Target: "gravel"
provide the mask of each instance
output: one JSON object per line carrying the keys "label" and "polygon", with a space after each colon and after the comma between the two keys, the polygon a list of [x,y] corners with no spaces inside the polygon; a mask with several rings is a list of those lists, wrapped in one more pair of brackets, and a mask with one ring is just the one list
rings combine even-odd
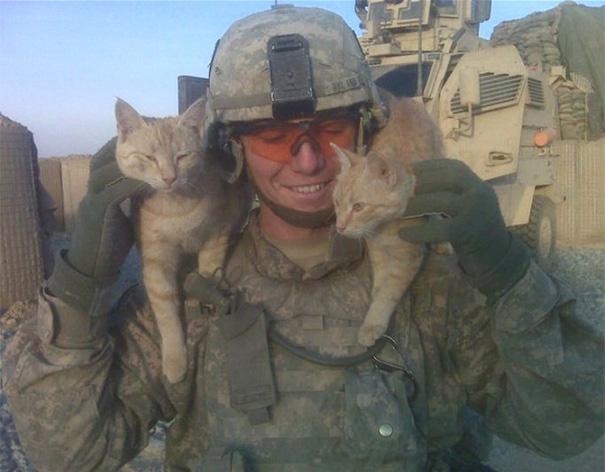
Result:
{"label": "gravel", "polygon": [[[567,246],[559,247],[556,264],[553,273],[575,293],[578,301],[577,309],[587,322],[598,328],[601,332],[605,332],[605,244],[590,246]],[[555,462],[541,457],[500,440],[496,438],[490,460],[490,466],[500,472],[588,472],[601,471],[605,462],[605,441],[602,439],[584,453],[566,461]],[[20,445],[8,405],[0,383],[0,472],[36,472],[35,468],[29,463]],[[121,470],[131,472],[160,472],[165,432],[165,426],[161,423],[153,429],[150,445],[136,459]],[[34,302],[20,302],[0,315],[0,372],[2,365],[1,361],[6,343],[14,334],[17,327],[35,308]],[[136,279],[140,266],[136,255],[132,254],[127,261],[128,268],[125,272],[132,275],[123,284]],[[64,247],[69,239],[59,234],[56,239],[56,248]]]}

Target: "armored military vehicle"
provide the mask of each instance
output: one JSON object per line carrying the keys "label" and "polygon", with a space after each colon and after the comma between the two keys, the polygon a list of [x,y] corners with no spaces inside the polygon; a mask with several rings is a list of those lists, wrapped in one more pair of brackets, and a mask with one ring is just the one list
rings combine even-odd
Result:
{"label": "armored military vehicle", "polygon": [[375,82],[395,95],[414,97],[422,102],[443,131],[448,157],[464,161],[483,179],[491,183],[497,193],[506,223],[521,235],[532,250],[539,263],[546,267],[551,265],[555,248],[556,228],[554,203],[552,198],[553,166],[549,143],[558,136],[557,102],[548,84],[548,75],[538,68],[527,68],[515,46],[490,47],[489,42],[479,37],[479,24],[490,18],[491,0],[356,0],[355,8],[364,31],[359,41],[370,64]]}

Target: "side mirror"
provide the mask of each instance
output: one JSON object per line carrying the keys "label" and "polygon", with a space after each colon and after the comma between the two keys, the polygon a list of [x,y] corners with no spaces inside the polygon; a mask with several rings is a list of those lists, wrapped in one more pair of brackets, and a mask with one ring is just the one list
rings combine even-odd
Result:
{"label": "side mirror", "polygon": [[468,67],[470,68],[462,69],[459,73],[459,86],[461,105],[466,108],[480,104],[481,99],[480,94],[480,84],[479,73],[476,68]]}
{"label": "side mirror", "polygon": [[481,101],[480,86],[480,79],[478,70],[472,66],[459,71],[458,81],[460,101],[460,104],[466,109],[466,113],[458,118],[458,126],[451,131],[451,137],[457,140],[460,135],[464,133],[473,133],[474,119],[473,107],[480,105]]}

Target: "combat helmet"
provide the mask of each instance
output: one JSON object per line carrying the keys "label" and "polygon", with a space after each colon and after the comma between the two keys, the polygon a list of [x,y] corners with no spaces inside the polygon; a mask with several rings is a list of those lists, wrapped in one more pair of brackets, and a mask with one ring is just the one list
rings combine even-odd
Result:
{"label": "combat helmet", "polygon": [[227,31],[217,44],[210,67],[208,98],[208,124],[231,124],[266,119],[288,119],[311,115],[324,111],[359,105],[359,111],[365,116],[364,124],[368,129],[382,127],[386,121],[386,109],[371,78],[370,71],[354,32],[341,17],[334,13],[318,8],[295,7],[291,5],[275,5],[272,9],[254,14],[235,22]]}

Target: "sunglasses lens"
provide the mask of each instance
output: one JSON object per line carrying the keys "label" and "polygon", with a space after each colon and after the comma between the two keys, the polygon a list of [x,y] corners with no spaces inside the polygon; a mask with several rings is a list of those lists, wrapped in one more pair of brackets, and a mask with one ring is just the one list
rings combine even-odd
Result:
{"label": "sunglasses lens", "polygon": [[249,134],[249,139],[251,151],[258,156],[278,162],[286,163],[290,161],[291,157],[290,150],[292,145],[303,132],[300,128],[281,126],[276,126],[259,130]]}
{"label": "sunglasses lens", "polygon": [[324,157],[332,157],[335,152],[329,143],[334,143],[342,147],[349,147],[354,141],[357,128],[356,122],[348,119],[322,120],[310,125],[307,130],[300,126],[273,126],[259,129],[247,134],[252,152],[261,157],[278,162],[287,163],[292,159],[292,151],[296,143],[304,136],[315,141]]}
{"label": "sunglasses lens", "polygon": [[331,142],[341,147],[348,147],[354,144],[357,128],[357,123],[347,120],[342,119],[340,120],[328,120],[317,124],[314,136],[320,147],[323,156],[327,157],[331,157],[335,154],[335,150],[330,145]]}

